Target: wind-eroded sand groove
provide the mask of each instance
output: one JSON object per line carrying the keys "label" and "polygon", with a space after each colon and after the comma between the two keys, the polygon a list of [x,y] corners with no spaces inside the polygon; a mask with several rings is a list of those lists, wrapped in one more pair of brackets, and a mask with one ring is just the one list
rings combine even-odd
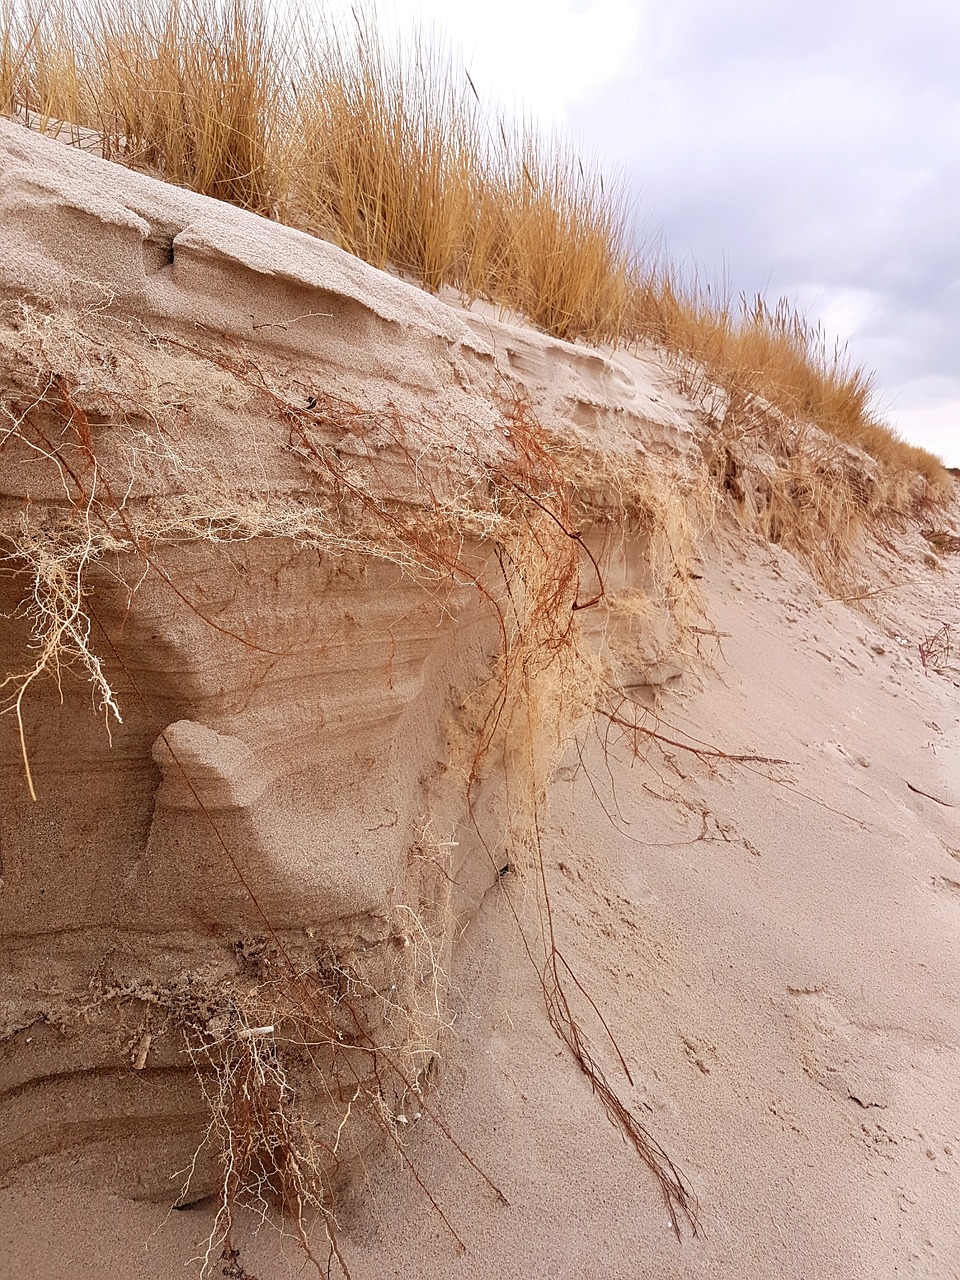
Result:
{"label": "wind-eroded sand groove", "polygon": [[[725,472],[706,417],[683,400],[657,352],[598,353],[447,305],[319,241],[0,124],[0,538],[0,649],[6,713],[0,719],[0,1244],[18,1276],[167,1276],[207,1250],[211,1274],[292,1277],[310,1253],[355,1275],[840,1277],[956,1276],[960,1012],[956,995],[957,673],[925,670],[917,646],[940,626],[959,624],[957,561],[908,527],[860,543],[847,593],[870,614],[831,600],[792,554],[743,530],[772,528],[772,461],[751,444]],[[254,1230],[261,1212],[286,1224],[286,1235]]]}

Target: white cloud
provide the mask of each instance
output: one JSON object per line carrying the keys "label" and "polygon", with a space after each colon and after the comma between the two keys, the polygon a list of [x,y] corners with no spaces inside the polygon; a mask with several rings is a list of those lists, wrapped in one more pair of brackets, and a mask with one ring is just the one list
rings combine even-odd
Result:
{"label": "white cloud", "polygon": [[876,290],[820,283],[808,283],[788,288],[783,291],[813,323],[819,322],[830,343],[837,339],[841,344],[855,342],[858,336],[872,326],[885,312],[883,296]]}
{"label": "white cloud", "polygon": [[960,467],[960,378],[941,378],[914,379],[890,391],[887,419],[909,441],[931,450],[943,458],[948,466]]}
{"label": "white cloud", "polygon": [[[406,37],[416,24],[441,36],[467,68],[484,103],[496,103],[518,114],[527,112],[547,126],[564,123],[571,105],[585,100],[597,90],[628,71],[630,53],[639,33],[643,8],[642,0],[476,0],[468,5],[444,0],[376,0],[377,22],[382,29]],[[326,8],[349,12],[353,0],[334,0]]]}
{"label": "white cloud", "polygon": [[[726,278],[736,292],[793,296],[830,333],[849,340],[851,361],[875,370],[880,403],[896,402],[890,414],[905,436],[955,457],[960,446],[956,402],[960,373],[955,335],[960,318],[960,88],[955,63],[960,30],[960,6],[949,0],[799,0],[728,0],[667,0],[649,8],[628,75],[573,111],[572,120],[599,152],[610,154],[634,179],[646,218],[661,226],[667,251],[696,263],[702,279]],[[920,405],[909,399],[922,379],[933,399]]]}

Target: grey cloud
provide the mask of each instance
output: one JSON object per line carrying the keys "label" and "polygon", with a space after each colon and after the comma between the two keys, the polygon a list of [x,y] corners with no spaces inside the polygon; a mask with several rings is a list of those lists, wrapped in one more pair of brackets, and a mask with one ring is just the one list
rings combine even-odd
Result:
{"label": "grey cloud", "polygon": [[[849,334],[853,358],[876,369],[881,401],[903,402],[905,384],[938,377],[945,387],[960,376],[957,336],[960,331],[960,7],[953,0],[906,2],[728,0],[651,0],[629,75],[571,111],[569,124],[591,147],[625,168],[647,225],[658,224],[674,257],[694,259],[706,277],[727,276],[735,290],[834,295],[847,289],[875,295],[861,326]],[[945,446],[942,424],[934,444],[960,464],[960,426]]]}

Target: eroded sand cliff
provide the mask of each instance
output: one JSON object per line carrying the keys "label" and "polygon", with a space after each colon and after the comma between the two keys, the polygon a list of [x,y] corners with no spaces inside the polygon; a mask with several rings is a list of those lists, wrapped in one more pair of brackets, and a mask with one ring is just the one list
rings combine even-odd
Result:
{"label": "eroded sand cliff", "polygon": [[[708,429],[655,354],[598,353],[452,307],[321,242],[0,124],[2,630],[0,984],[0,1240],[11,1275],[165,1276],[206,1255],[212,1274],[299,1275],[308,1251],[356,1275],[957,1276],[960,1032],[955,951],[960,929],[956,666],[923,667],[916,644],[960,619],[956,557],[937,557],[914,528],[862,549],[870,615],[830,600],[789,553],[733,532],[732,511],[764,501],[763,466],[738,459],[736,492],[721,501],[704,484],[718,470]],[[259,1210],[287,1224],[287,1236],[255,1229]]]}

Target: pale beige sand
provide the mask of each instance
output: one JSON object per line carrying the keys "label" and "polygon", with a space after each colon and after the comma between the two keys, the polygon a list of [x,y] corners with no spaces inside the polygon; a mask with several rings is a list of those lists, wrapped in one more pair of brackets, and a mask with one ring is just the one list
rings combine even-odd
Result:
{"label": "pale beige sand", "polygon": [[[493,899],[471,934],[473,962],[463,1004],[465,1067],[445,1100],[456,1135],[505,1186],[511,1209],[492,1205],[430,1133],[422,1136],[424,1161],[471,1250],[460,1263],[414,1192],[383,1194],[379,1169],[372,1176],[381,1224],[358,1244],[358,1258],[382,1248],[392,1261],[382,1274],[404,1275],[414,1255],[422,1276],[878,1277],[960,1275],[960,1005],[957,980],[960,937],[960,709],[956,684],[924,676],[915,653],[858,616],[825,601],[790,559],[764,549],[710,570],[709,616],[724,637],[722,658],[700,692],[663,702],[664,721],[714,745],[789,758],[779,787],[732,765],[707,766],[680,752],[614,763],[609,772],[596,745],[584,752],[585,771],[569,760],[555,784],[547,856],[562,948],[610,1021],[631,1065],[645,1120],[697,1188],[704,1238],[678,1246],[653,1189],[610,1127],[597,1122],[596,1103],[541,1027],[532,977]],[[956,614],[960,576],[956,563],[909,622]],[[958,807],[947,808],[908,790],[908,782]]]}
{"label": "pale beige sand", "polygon": [[[534,930],[534,882],[492,872],[463,837],[437,1100],[451,1138],[426,1119],[407,1126],[404,1165],[387,1143],[368,1145],[338,1205],[343,1253],[354,1277],[723,1277],[732,1280],[960,1277],[960,671],[924,672],[916,644],[946,621],[960,632],[960,557],[933,558],[915,529],[892,534],[869,568],[872,616],[829,600],[791,556],[726,530],[703,554],[702,655],[677,679],[655,646],[636,681],[658,704],[663,736],[787,761],[771,767],[737,765],[645,739],[641,758],[589,731],[563,759],[551,788],[542,850],[560,949],[613,1031],[634,1078],[631,1087],[587,1005],[581,1009],[602,1065],[697,1193],[701,1234],[676,1240],[654,1180],[621,1138],[551,1029],[516,917]],[[522,384],[542,419],[609,448],[674,460],[696,446],[699,425],[653,357],[600,356],[445,306],[322,245],[0,126],[5,296],[72,289],[74,303],[126,288],[124,308],[170,335],[188,332],[196,317],[267,362],[320,369],[345,394],[384,389],[418,416],[425,442],[481,417],[493,362]],[[462,822],[454,788],[424,780],[441,747],[439,708],[468,675],[484,634],[474,615],[430,614],[394,581],[377,577],[301,607],[330,635],[348,614],[364,618],[369,640],[281,679],[265,662],[256,691],[224,647],[199,651],[157,594],[149,618],[175,646],[195,720],[232,739],[209,746],[211,796],[228,811],[252,816],[254,864],[290,932],[313,926],[322,894],[341,893],[330,929],[353,912],[372,922],[403,880],[402,852],[425,795],[450,822]],[[48,838],[13,836],[34,823],[8,718],[4,722],[2,815],[8,896],[0,936],[5,963],[4,1018],[110,953],[158,966],[214,964],[211,931],[242,927],[242,901],[198,912],[197,899],[223,885],[222,867],[191,878],[162,857],[203,847],[148,754],[155,731],[137,711],[109,754],[83,725],[90,695],[68,686],[65,713],[51,703],[35,731],[38,777],[71,749],[101,763],[70,785],[93,788],[87,815],[120,794],[122,814],[101,821],[98,847],[78,821],[65,872]],[[209,1204],[172,1211],[151,1168],[174,1141],[150,1128],[149,1085],[125,1069],[128,1128],[103,1129],[122,1094],[102,1094],[105,1117],[79,1120],[83,1141],[65,1151],[42,1139],[64,1122],[69,1077],[89,1072],[93,1093],[114,1085],[77,1036],[50,1040],[34,1063],[20,1036],[0,1059],[0,1274],[4,1279],[161,1280],[193,1274],[212,1222]],[[297,474],[269,454],[268,423],[248,422],[224,389],[204,401],[188,499],[297,491]],[[276,1280],[312,1273],[295,1241],[247,1219],[236,1232],[247,1277]],[[249,563],[274,584],[260,608],[274,635],[304,622],[278,584],[328,591],[306,568],[261,549]],[[362,871],[345,875],[334,840],[352,818],[373,830],[388,807],[400,811],[399,833],[372,836]],[[132,477],[133,502],[167,501],[160,464]],[[0,457],[0,496],[15,502],[27,473]],[[341,807],[318,817],[296,779],[329,796],[334,776]],[[175,686],[163,692],[167,721],[182,722],[185,694]],[[283,822],[303,842],[298,861],[273,838]],[[151,844],[131,880],[129,851],[149,828]],[[161,228],[177,232],[174,268],[166,272]],[[169,1061],[170,1105],[190,1102]],[[246,704],[224,708],[222,683],[233,680]],[[217,599],[216,572],[200,564],[197,580]],[[502,1205],[461,1153],[502,1188]],[[327,718],[311,740],[312,696]],[[383,634],[392,634],[391,676],[385,679]],[[616,563],[626,582],[637,567],[626,553]],[[36,895],[56,884],[57,910]],[[251,766],[236,741],[260,753]]]}

